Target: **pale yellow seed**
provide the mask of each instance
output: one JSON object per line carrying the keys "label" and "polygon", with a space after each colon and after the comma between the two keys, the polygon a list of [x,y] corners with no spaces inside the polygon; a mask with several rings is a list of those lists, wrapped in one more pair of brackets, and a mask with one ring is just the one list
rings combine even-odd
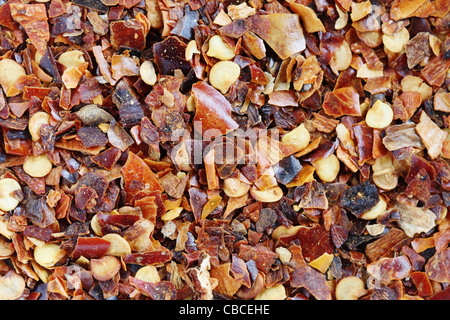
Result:
{"label": "pale yellow seed", "polygon": [[140,67],[140,74],[141,78],[145,83],[149,85],[153,85],[156,83],[157,79],[156,71],[152,62],[147,60],[142,63]]}
{"label": "pale yellow seed", "polygon": [[381,100],[377,100],[368,111],[365,119],[368,126],[372,128],[381,129],[386,127],[392,123],[394,115],[392,107],[386,103],[382,102]]}
{"label": "pale yellow seed", "polygon": [[292,254],[287,248],[283,247],[277,247],[275,251],[279,256],[280,261],[283,263],[287,263],[291,260],[292,256]]}
{"label": "pale yellow seed", "polygon": [[135,277],[140,280],[147,282],[154,283],[161,281],[161,279],[156,267],[154,266],[149,265],[141,268],[137,271]]}
{"label": "pale yellow seed", "polygon": [[47,243],[43,246],[34,248],[34,258],[36,262],[40,265],[45,268],[49,268],[53,267],[56,263],[66,256],[66,250],[61,249],[59,245],[52,243]]}
{"label": "pale yellow seed", "polygon": [[332,53],[332,55],[330,65],[334,72],[345,70],[350,66],[352,59],[352,53],[350,47],[346,41],[343,41],[341,45],[335,50]]}
{"label": "pale yellow seed", "polygon": [[340,168],[340,163],[338,158],[333,154],[331,154],[331,155],[323,159],[316,160],[311,163],[314,168],[316,169],[316,173],[321,180],[325,182],[331,182],[335,180],[339,172]]}
{"label": "pale yellow seed", "polygon": [[387,207],[387,204],[383,197],[380,196],[379,198],[379,202],[372,208],[368,211],[364,213],[360,216],[360,219],[366,220],[370,220],[375,219],[386,211]]}
{"label": "pale yellow seed", "polygon": [[20,77],[26,75],[25,68],[18,63],[14,60],[8,58],[4,58],[6,59],[0,60],[0,84],[3,88],[4,92],[7,93],[10,86],[14,84]]}
{"label": "pale yellow seed", "polygon": [[360,78],[368,79],[371,78],[377,78],[383,76],[384,73],[383,70],[377,70],[369,69],[367,64],[362,64],[364,65],[361,65],[357,72],[357,77]]}
{"label": "pale yellow seed", "polygon": [[275,187],[271,187],[264,190],[260,190],[255,187],[251,187],[250,189],[250,193],[254,199],[261,202],[270,203],[278,201],[282,198],[283,194],[283,193],[282,189],[278,186],[273,186]]}
{"label": "pale yellow seed", "polygon": [[106,240],[110,243],[110,247],[107,253],[106,254],[114,256],[120,257],[127,254],[131,254],[131,248],[129,244],[121,235],[113,233],[110,233],[103,236],[102,239]]}
{"label": "pale yellow seed", "polygon": [[200,52],[197,47],[196,41],[195,40],[191,40],[188,44],[185,51],[185,59],[189,61],[190,60],[193,58],[194,54],[200,54]]}
{"label": "pale yellow seed", "polygon": [[367,293],[363,280],[355,276],[352,276],[341,279],[336,286],[336,290],[335,292],[337,300],[356,300],[361,297]]}
{"label": "pale yellow seed", "polygon": [[98,218],[97,214],[95,214],[90,221],[90,225],[92,229],[97,236],[102,236],[103,234],[101,230],[102,229],[98,221]]}
{"label": "pale yellow seed", "polygon": [[239,179],[231,177],[232,178],[228,178],[224,179],[223,188],[224,193],[229,197],[232,197],[237,198],[247,194],[251,186],[247,184],[240,181]]}
{"label": "pale yellow seed", "polygon": [[409,41],[410,37],[409,30],[408,32],[407,28],[403,28],[399,30],[399,31],[392,35],[384,34],[382,37],[383,43],[386,49],[388,49],[390,52],[397,53],[401,52],[404,48],[406,43]]}
{"label": "pale yellow seed", "polygon": [[325,252],[319,257],[309,263],[310,266],[316,269],[322,273],[325,273],[331,264],[331,263],[333,259],[333,254],[330,254]]}
{"label": "pale yellow seed", "polygon": [[229,61],[218,61],[211,69],[209,75],[209,81],[212,86],[220,91],[224,94],[229,90],[230,86],[234,84],[238,79],[240,75],[240,69],[239,65],[233,62]]}
{"label": "pale yellow seed", "polygon": [[16,197],[13,196],[14,192],[21,191],[21,187],[19,183],[15,180],[10,178],[5,178],[0,181],[0,210],[9,211],[14,210],[18,206],[19,202]]}
{"label": "pale yellow seed", "polygon": [[209,46],[208,50],[206,54],[211,57],[213,57],[222,60],[229,60],[233,58],[234,58],[235,54],[234,48],[229,45],[222,37],[218,35],[215,35],[210,38],[209,43],[208,41]]}
{"label": "pale yellow seed", "polygon": [[254,300],[283,300],[287,297],[285,288],[282,284],[278,284],[264,290],[255,297]]}
{"label": "pale yellow seed", "polygon": [[310,141],[310,134],[303,123],[286,134],[282,137],[282,143],[289,145],[293,145],[297,147],[297,152],[302,150],[306,148],[308,145]]}
{"label": "pale yellow seed", "polygon": [[41,111],[34,113],[30,118],[28,125],[28,129],[32,138],[33,141],[38,141],[40,138],[40,129],[43,124],[49,124],[50,122],[50,116],[48,113]]}
{"label": "pale yellow seed", "polygon": [[0,277],[0,300],[15,300],[19,298],[22,294],[25,289],[26,285],[24,278],[12,269],[4,275]]}
{"label": "pale yellow seed", "polygon": [[82,52],[78,50],[72,50],[62,53],[58,58],[58,62],[62,64],[65,68],[76,67],[86,62],[83,52]]}
{"label": "pale yellow seed", "polygon": [[37,178],[44,177],[50,172],[52,168],[52,164],[50,160],[48,158],[46,154],[41,154],[43,155],[33,156],[28,156],[24,163],[23,164],[23,168],[26,173],[31,176]]}

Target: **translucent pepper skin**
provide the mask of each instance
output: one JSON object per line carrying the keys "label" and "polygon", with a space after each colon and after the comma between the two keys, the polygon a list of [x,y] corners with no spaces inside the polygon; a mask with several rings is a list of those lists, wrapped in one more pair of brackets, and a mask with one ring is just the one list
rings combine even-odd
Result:
{"label": "translucent pepper skin", "polygon": [[99,258],[105,255],[108,251],[111,245],[109,241],[102,239],[98,237],[79,237],[73,252],[72,253],[72,259],[76,260],[82,256],[88,259]]}

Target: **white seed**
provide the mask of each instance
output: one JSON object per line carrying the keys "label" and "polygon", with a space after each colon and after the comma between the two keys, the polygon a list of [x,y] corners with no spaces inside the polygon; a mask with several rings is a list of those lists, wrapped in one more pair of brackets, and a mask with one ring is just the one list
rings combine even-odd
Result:
{"label": "white seed", "polygon": [[382,37],[383,43],[386,49],[390,51],[390,52],[397,53],[401,52],[404,48],[406,43],[409,41],[410,37],[409,30],[408,32],[407,28],[403,28],[399,30],[399,31],[392,35],[384,34]]}
{"label": "white seed", "polygon": [[289,145],[293,145],[297,147],[297,152],[302,150],[305,149],[308,145],[310,141],[310,134],[303,123],[286,134],[282,137],[282,143]]}
{"label": "white seed", "polygon": [[98,217],[96,213],[92,218],[90,222],[90,225],[92,229],[97,236],[102,236],[103,234],[101,230],[102,229],[98,221]]}
{"label": "white seed", "polygon": [[336,20],[335,25],[335,29],[338,30],[342,29],[347,25],[348,21],[348,16],[349,16],[347,12],[340,9],[339,5],[336,5],[336,11],[338,12],[339,18]]}
{"label": "white seed", "polygon": [[316,170],[316,172],[318,176],[322,181],[327,182],[331,182],[335,180],[340,170],[340,163],[338,158],[333,154],[323,159],[320,159],[312,162],[311,164]]}
{"label": "white seed", "polygon": [[283,194],[283,193],[282,189],[278,186],[271,187],[264,190],[260,190],[253,186],[250,189],[250,193],[254,199],[261,202],[270,203],[278,201],[282,198]]}
{"label": "white seed", "polygon": [[375,219],[386,211],[387,207],[387,204],[383,197],[380,196],[379,198],[379,202],[372,208],[368,211],[364,213],[360,216],[360,219],[366,220],[370,220]]}
{"label": "white seed", "polygon": [[185,59],[189,61],[190,60],[192,59],[194,54],[200,54],[200,52],[197,47],[196,41],[195,40],[191,40],[188,44],[185,51]]}
{"label": "white seed", "polygon": [[10,211],[16,208],[20,201],[13,194],[17,192],[21,192],[21,187],[19,183],[15,180],[10,178],[7,178],[0,180],[0,210],[6,211]]}
{"label": "white seed", "polygon": [[439,56],[442,51],[443,47],[443,44],[441,40],[435,36],[431,34],[429,34],[429,43],[434,55]]}
{"label": "white seed", "polygon": [[210,38],[209,42],[209,46],[208,50],[206,54],[211,57],[213,57],[222,60],[229,60],[233,58],[234,58],[235,54],[234,48],[229,45],[222,37],[218,35],[215,35]]}
{"label": "white seed", "polygon": [[212,86],[220,91],[224,94],[227,92],[231,85],[235,83],[238,79],[240,75],[240,69],[239,65],[233,62],[229,61],[219,61],[210,69],[209,80]]}
{"label": "white seed", "polygon": [[299,225],[287,227],[283,225],[279,225],[281,226],[276,227],[272,233],[271,236],[274,240],[278,240],[281,236],[293,235],[302,227]]}
{"label": "white seed", "polygon": [[105,254],[120,257],[127,254],[131,254],[131,248],[129,244],[121,235],[114,233],[110,233],[103,236],[102,239],[106,240],[110,242],[110,247],[107,253]]}
{"label": "white seed", "polygon": [[24,278],[13,270],[9,270],[4,276],[0,277],[0,300],[15,300],[19,298],[22,294],[25,289],[26,284]]}
{"label": "white seed", "polygon": [[371,6],[371,2],[368,0],[367,1],[356,3],[357,2],[353,2],[351,5],[351,12],[350,16],[352,20],[352,21],[356,21],[360,20],[366,16],[371,13],[372,9]]}
{"label": "white seed", "polygon": [[398,182],[399,174],[395,168],[394,166],[393,168],[389,168],[378,171],[373,173],[372,178],[375,185],[380,188],[386,190],[391,190],[393,189],[397,186]]}
{"label": "white seed", "polygon": [[29,175],[33,177],[39,178],[40,177],[44,177],[50,172],[52,168],[52,164],[50,160],[48,158],[46,154],[41,154],[43,155],[33,156],[28,156],[24,163],[23,164],[23,168],[25,172]]}
{"label": "white seed", "polygon": [[157,79],[156,71],[152,62],[147,60],[142,63],[140,67],[140,75],[142,80],[147,84],[152,86],[156,83]]}
{"label": "white seed", "polygon": [[223,188],[224,193],[229,197],[236,198],[240,197],[244,195],[249,191],[250,187],[251,186],[247,184],[242,182],[237,178],[231,177],[232,178],[228,178],[224,179]]}
{"label": "white seed", "polygon": [[280,261],[283,263],[287,263],[291,260],[292,256],[292,254],[287,248],[283,247],[277,247],[275,251],[279,256]]}
{"label": "white seed", "polygon": [[156,283],[160,281],[161,281],[161,279],[156,267],[154,266],[149,265],[141,268],[136,272],[135,277],[136,278],[143,281],[152,283]]}
{"label": "white seed", "polygon": [[381,235],[384,231],[386,227],[384,225],[376,223],[377,224],[374,224],[366,225],[366,229],[368,233],[372,236],[376,236]]}
{"label": "white seed", "polygon": [[33,141],[38,141],[40,138],[40,129],[43,124],[49,124],[50,120],[50,116],[48,113],[41,111],[34,113],[30,118],[28,125],[28,129],[32,138]]}
{"label": "white seed", "polygon": [[330,66],[336,74],[338,70],[339,71],[345,70],[350,66],[352,59],[352,53],[350,47],[347,42],[347,41],[344,40],[340,46],[335,50],[332,53],[331,61],[330,62]]}
{"label": "white seed", "polygon": [[118,258],[108,255],[106,255],[99,259],[90,259],[90,270],[93,277],[97,280],[102,281],[106,281],[112,279],[120,270],[121,264]]}
{"label": "white seed", "polygon": [[76,67],[86,62],[83,52],[78,50],[71,50],[63,53],[58,57],[58,62],[62,64],[65,68]]}
{"label": "white seed", "polygon": [[14,84],[21,76],[26,75],[25,68],[18,63],[14,60],[8,58],[4,58],[6,59],[0,60],[0,84],[6,94],[10,86]]}
{"label": "white seed", "polygon": [[368,292],[365,288],[363,280],[355,276],[351,276],[341,279],[336,286],[336,290],[335,292],[337,300],[356,300]]}
{"label": "white seed", "polygon": [[227,15],[223,9],[221,9],[215,18],[213,22],[213,23],[218,25],[220,26],[224,26],[232,22],[231,18]]}
{"label": "white seed", "polygon": [[254,299],[255,300],[283,300],[287,297],[286,295],[286,291],[285,287],[281,284],[277,284],[260,292]]}
{"label": "white seed", "polygon": [[372,170],[375,172],[377,172],[381,171],[385,169],[394,168],[394,163],[393,165],[394,158],[391,152],[387,152],[386,154],[379,158],[375,159],[375,160],[372,166]]}
{"label": "white seed", "polygon": [[392,123],[394,115],[393,110],[391,106],[385,103],[378,99],[367,112],[365,120],[367,125],[372,128],[381,129],[386,127]]}
{"label": "white seed", "polygon": [[408,92],[408,91],[420,93],[422,97],[422,101],[426,100],[427,99],[432,96],[433,92],[433,89],[429,86],[419,77],[411,75],[406,75],[401,81],[401,90],[404,92]]}
{"label": "white seed", "polygon": [[251,7],[245,2],[240,3],[242,4],[236,5],[229,5],[227,9],[228,14],[232,20],[244,19],[251,15],[255,14],[256,13],[256,9],[252,7]]}
{"label": "white seed", "polygon": [[59,245],[52,243],[47,243],[40,247],[35,247],[34,252],[34,258],[36,262],[40,265],[45,268],[49,268],[53,267],[56,263],[66,256],[66,250],[61,249]]}

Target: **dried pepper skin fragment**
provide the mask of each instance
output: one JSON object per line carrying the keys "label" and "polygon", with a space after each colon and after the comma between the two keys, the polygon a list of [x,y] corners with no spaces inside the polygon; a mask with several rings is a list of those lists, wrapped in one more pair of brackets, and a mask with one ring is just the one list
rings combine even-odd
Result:
{"label": "dried pepper skin fragment", "polygon": [[127,193],[126,199],[127,203],[133,203],[136,199],[136,193],[139,191],[144,190],[162,192],[163,190],[159,182],[157,177],[143,160],[132,152],[129,151],[127,161],[121,170],[123,174],[125,183],[125,190]]}
{"label": "dried pepper skin fragment", "polygon": [[325,94],[323,106],[324,111],[330,116],[339,117],[346,115],[355,116],[360,116],[361,114],[359,96],[356,91],[353,87],[345,87]]}
{"label": "dried pepper skin fragment", "polygon": [[171,260],[172,256],[172,252],[165,250],[157,250],[159,251],[155,251],[140,253],[135,253],[129,254],[124,257],[124,262],[127,263],[133,263],[141,265],[155,265],[166,262]]}
{"label": "dried pepper skin fragment", "polygon": [[15,21],[19,22],[20,24],[25,30],[31,41],[34,45],[37,51],[43,55],[47,48],[47,43],[50,39],[50,34],[48,21],[46,8],[44,4],[30,4],[12,3],[10,5],[11,15]]}
{"label": "dried pepper skin fragment", "polygon": [[106,240],[96,237],[79,237],[73,250],[71,254],[72,259],[77,259],[82,256],[89,259],[94,258],[99,258],[105,255],[108,251],[110,247],[110,242]]}
{"label": "dried pepper skin fragment", "polygon": [[[192,93],[196,100],[196,111],[194,119],[194,127],[196,121],[199,127],[199,131],[203,134],[210,130],[210,132],[215,136],[219,134],[225,134],[238,128],[238,125],[231,116],[231,104],[224,98],[222,94],[212,87],[204,82],[200,82],[195,84],[192,88]],[[212,131],[218,131],[216,132],[211,132]]]}
{"label": "dried pepper skin fragment", "polygon": [[181,69],[185,75],[186,75],[191,68],[190,64],[185,58],[186,45],[177,37],[172,36],[165,39],[164,41],[153,44],[153,49],[155,57],[155,61],[161,73],[167,75],[171,75],[175,69]]}
{"label": "dried pepper skin fragment", "polygon": [[116,49],[122,46],[132,48],[138,50],[143,50],[145,47],[145,38],[144,27],[138,20],[134,19],[123,21],[114,21],[110,23],[111,43]]}

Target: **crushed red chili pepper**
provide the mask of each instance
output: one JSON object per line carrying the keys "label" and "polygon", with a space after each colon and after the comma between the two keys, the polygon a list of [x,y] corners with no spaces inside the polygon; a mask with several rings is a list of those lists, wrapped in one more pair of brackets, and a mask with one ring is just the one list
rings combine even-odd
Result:
{"label": "crushed red chili pepper", "polygon": [[0,150],[0,300],[159,300],[163,299],[368,300],[450,300],[450,163],[450,2],[446,0],[178,0],[0,0],[0,124],[2,136]]}

